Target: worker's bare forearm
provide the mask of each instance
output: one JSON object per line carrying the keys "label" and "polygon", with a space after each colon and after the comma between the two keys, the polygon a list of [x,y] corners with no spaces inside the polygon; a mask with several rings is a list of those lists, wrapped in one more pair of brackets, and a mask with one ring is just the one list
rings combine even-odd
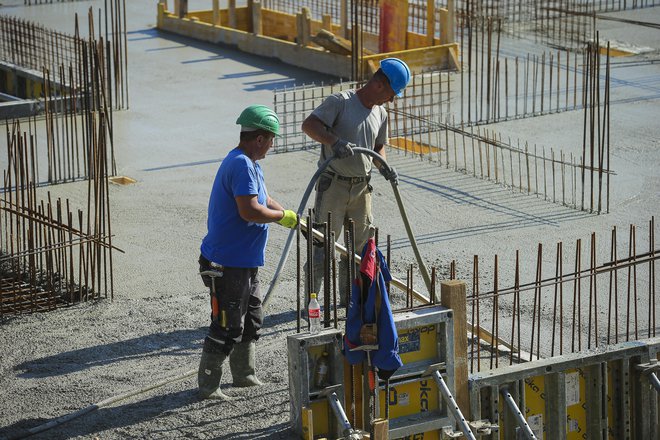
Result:
{"label": "worker's bare forearm", "polygon": [[315,115],[310,115],[304,121],[301,128],[309,137],[318,142],[327,145],[332,145],[338,140],[337,136],[328,131],[327,126],[319,119]]}
{"label": "worker's bare forearm", "polygon": [[[279,203],[275,202],[279,208],[265,206],[258,203],[257,195],[253,196],[242,196],[236,197],[237,205],[240,217],[246,222],[263,223],[269,223],[278,221],[282,219],[284,215],[283,209]],[[269,203],[273,201],[272,199],[268,199]]]}
{"label": "worker's bare forearm", "polygon": [[284,208],[280,203],[273,199],[269,197],[268,196],[267,207],[273,210],[277,210],[281,211],[285,209]]}
{"label": "worker's bare forearm", "polygon": [[[375,146],[374,151],[380,155],[383,159],[385,162],[386,160],[386,151],[383,144],[379,144]],[[381,168],[382,164],[382,162],[378,159],[374,158],[373,160],[374,164],[377,168]]]}

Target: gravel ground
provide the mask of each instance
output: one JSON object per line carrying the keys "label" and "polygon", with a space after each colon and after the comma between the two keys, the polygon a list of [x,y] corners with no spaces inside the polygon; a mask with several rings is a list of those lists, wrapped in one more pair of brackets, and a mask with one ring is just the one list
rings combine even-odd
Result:
{"label": "gravel ground", "polygon": [[[230,48],[207,45],[155,31],[156,1],[128,2],[130,110],[115,113],[116,156],[120,174],[138,180],[133,186],[111,186],[113,243],[125,252],[115,254],[115,299],[81,304],[49,313],[7,318],[0,325],[0,386],[4,393],[0,405],[0,437],[18,437],[29,429],[107,399],[142,390],[166,380],[166,384],[111,403],[33,437],[37,439],[124,439],[128,438],[293,439],[289,424],[286,336],[295,332],[295,261],[289,260],[274,298],[258,348],[258,370],[266,385],[256,389],[232,389],[229,372],[223,378],[223,389],[237,399],[224,403],[201,401],[196,398],[196,371],[207,324],[207,294],[197,274],[198,245],[204,234],[208,196],[220,159],[237,143],[236,115],[249,103],[271,103],[273,87],[330,80],[317,74],[239,52]],[[450,259],[466,265],[476,253],[490,260],[496,252],[510,263],[517,248],[532,261],[538,241],[551,248],[557,240],[587,239],[593,230],[606,239],[612,226],[626,228],[631,222],[645,227],[660,205],[660,154],[658,130],[660,66],[649,64],[612,70],[613,79],[631,87],[613,90],[612,123],[612,167],[616,172],[612,185],[611,213],[598,216],[572,210],[400,154],[389,153],[401,176],[401,191],[425,260],[445,271]],[[269,155],[262,163],[271,196],[295,210],[317,160],[313,151]],[[553,144],[568,148],[581,142],[581,113],[568,113],[497,124],[498,131],[540,144]],[[375,216],[382,235],[391,233],[394,246],[393,274],[401,278],[414,258],[388,184],[379,175],[375,179]],[[103,7],[103,1],[66,2],[28,7],[18,0],[3,3],[0,13],[19,16],[72,33],[74,12],[85,16],[88,6]],[[634,60],[659,59],[657,31],[608,21],[602,25],[601,37],[653,48]],[[267,261],[261,273],[264,293],[271,279],[288,231],[273,226]],[[74,206],[85,201],[86,185],[78,183],[49,188],[55,196],[68,197]],[[627,18],[660,22],[659,7],[620,14]],[[633,100],[626,100],[631,88],[639,92]],[[640,248],[649,242],[639,237]]]}

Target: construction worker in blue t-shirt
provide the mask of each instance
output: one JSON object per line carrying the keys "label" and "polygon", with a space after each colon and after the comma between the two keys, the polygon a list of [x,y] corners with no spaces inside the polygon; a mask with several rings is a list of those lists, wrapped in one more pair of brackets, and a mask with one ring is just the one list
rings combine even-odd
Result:
{"label": "construction worker in blue t-shirt", "polygon": [[240,143],[223,160],[215,178],[209,201],[207,226],[209,231],[201,243],[200,273],[205,284],[211,290],[211,324],[204,342],[198,374],[199,396],[205,399],[229,399],[220,389],[223,362],[228,358],[234,386],[240,387],[262,385],[255,373],[255,345],[263,319],[261,298],[257,276],[258,267],[263,266],[270,222],[275,222],[292,229],[298,224],[295,212],[285,209],[268,195],[262,170],[257,161],[264,158],[273,144],[274,137],[279,134],[279,118],[270,108],[260,105],[253,105],[246,108],[235,122],[241,126]]}

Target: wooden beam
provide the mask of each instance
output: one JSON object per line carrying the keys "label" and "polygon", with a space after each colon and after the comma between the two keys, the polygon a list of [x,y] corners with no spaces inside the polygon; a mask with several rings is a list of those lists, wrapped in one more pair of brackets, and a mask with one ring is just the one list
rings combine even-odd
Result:
{"label": "wooden beam", "polygon": [[454,338],[453,342],[454,348],[454,395],[456,402],[464,416],[469,420],[471,419],[470,414],[468,379],[467,342],[466,336],[467,332],[466,283],[460,280],[448,280],[441,282],[441,304],[444,306],[453,310],[453,314]]}
{"label": "wooden beam", "polygon": [[219,0],[213,0],[212,6],[213,14],[212,25],[216,26],[220,25],[220,19],[219,4]]}
{"label": "wooden beam", "polygon": [[350,35],[348,25],[348,7],[347,0],[341,0],[340,11],[340,25],[343,38],[348,39],[350,38]]}
{"label": "wooden beam", "polygon": [[[389,425],[388,420],[378,418],[373,421],[373,428],[374,433],[373,440],[389,440]],[[386,398],[390,398],[387,395]]]}
{"label": "wooden beam", "polygon": [[236,1],[237,0],[228,0],[228,24],[230,28],[236,29],[237,27]]}
{"label": "wooden beam", "polygon": [[322,17],[322,29],[332,32],[333,31],[332,26],[332,16],[328,14],[323,14]]}
{"label": "wooden beam", "polygon": [[435,6],[435,0],[427,0],[427,46],[431,46],[434,44],[435,32],[435,11],[436,13]]}
{"label": "wooden beam", "polygon": [[252,14],[252,33],[256,35],[262,35],[263,33],[262,19],[261,6],[261,1],[253,1],[251,10]]}
{"label": "wooden beam", "polygon": [[448,26],[447,33],[447,39],[448,39],[447,43],[455,43],[455,0],[447,0],[448,19],[446,20],[448,21],[447,26]]}
{"label": "wooden beam", "polygon": [[308,46],[310,42],[311,36],[311,14],[309,8],[303,6],[301,13],[297,14],[297,44],[304,46]]}
{"label": "wooden beam", "polygon": [[175,4],[179,3],[178,4],[178,14],[177,14],[179,18],[183,18],[187,15],[188,11],[188,0],[175,0]]}
{"label": "wooden beam", "polygon": [[345,55],[350,55],[352,52],[352,46],[350,41],[335,35],[328,30],[322,29],[311,39],[314,43],[334,53]]}
{"label": "wooden beam", "polygon": [[313,412],[311,408],[307,407],[302,407],[302,440],[314,440]]}
{"label": "wooden beam", "polygon": [[455,15],[454,0],[447,0],[447,9],[440,9],[440,44],[449,44],[454,42],[455,38]]}
{"label": "wooden beam", "polygon": [[448,36],[448,25],[449,21],[448,16],[448,11],[442,7],[440,10],[440,44],[447,44]]}

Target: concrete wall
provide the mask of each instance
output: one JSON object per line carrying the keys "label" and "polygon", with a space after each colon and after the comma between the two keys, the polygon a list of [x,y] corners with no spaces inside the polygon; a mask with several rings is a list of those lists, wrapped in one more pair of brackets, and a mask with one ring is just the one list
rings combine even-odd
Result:
{"label": "concrete wall", "polygon": [[[226,27],[227,11],[219,10],[220,25],[213,25],[213,11],[199,11],[189,13],[186,18],[181,19],[169,12],[164,4],[159,3],[157,26],[161,30],[209,42],[232,45],[243,51],[257,55],[279,59],[288,64],[343,78],[351,78],[351,60],[349,56],[340,55],[312,46],[305,46],[295,43],[298,35],[296,16],[268,10],[261,10],[263,36],[246,31],[252,27],[248,22],[247,8],[237,8],[237,28]],[[374,67],[374,62],[389,56],[396,56],[407,62],[413,72],[435,70],[454,69],[458,67],[458,44],[453,43],[387,53],[365,57],[366,67],[371,62],[371,71]],[[408,38],[411,45],[422,44],[424,36],[409,33]],[[312,20],[310,24],[310,30],[313,35],[323,26],[320,22]],[[377,37],[372,35],[365,47],[377,46]],[[338,33],[340,28],[332,26],[333,32]]]}

